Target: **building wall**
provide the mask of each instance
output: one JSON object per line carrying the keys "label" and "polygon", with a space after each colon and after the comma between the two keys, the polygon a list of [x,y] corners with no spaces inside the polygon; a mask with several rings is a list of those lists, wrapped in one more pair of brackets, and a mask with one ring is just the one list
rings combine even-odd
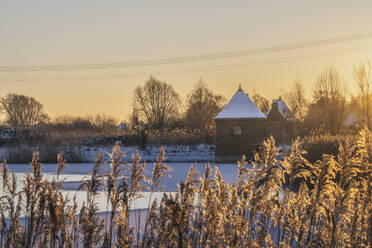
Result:
{"label": "building wall", "polygon": [[268,119],[266,129],[267,135],[268,137],[273,136],[276,142],[276,144],[280,144],[284,143],[288,144],[296,135],[296,125],[297,121],[291,120],[293,121],[289,121],[284,118],[280,113],[278,109],[277,105],[273,104],[272,109],[268,115],[267,118]]}
{"label": "building wall", "polygon": [[278,122],[268,121],[266,129],[268,138],[269,137],[272,135],[276,142],[276,144],[284,143],[288,143],[289,141],[288,127],[284,121],[282,122]]}
{"label": "building wall", "polygon": [[[216,138],[215,142],[216,146],[215,161],[218,162],[234,162],[241,159],[241,158],[244,153],[249,159],[252,155],[253,151],[257,149],[262,142],[266,137],[266,127],[267,119],[216,119]],[[241,127],[241,135],[233,135],[233,125],[237,125]]]}

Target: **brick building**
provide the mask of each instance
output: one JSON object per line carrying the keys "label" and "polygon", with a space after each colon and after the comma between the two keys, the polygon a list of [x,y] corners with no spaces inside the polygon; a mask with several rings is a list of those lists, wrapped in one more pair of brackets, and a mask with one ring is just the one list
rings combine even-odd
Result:
{"label": "brick building", "polygon": [[243,90],[239,89],[223,110],[215,117],[216,129],[216,136],[215,143],[216,147],[215,160],[217,162],[228,162],[240,160],[242,155],[250,156],[255,147],[260,144],[266,135],[266,125],[267,119],[266,115],[259,110]]}
{"label": "brick building", "polygon": [[295,128],[296,119],[295,119],[282,99],[273,100],[271,108],[266,115],[260,111],[243,90],[240,87],[239,89],[222,111],[215,117],[216,131],[215,146],[216,144],[215,162],[235,162],[241,159],[243,154],[250,158],[254,150],[258,149],[264,139],[272,135],[280,143],[287,143],[292,135]]}
{"label": "brick building", "polygon": [[294,136],[296,136],[296,132],[298,120],[295,118],[281,97],[278,99],[272,101],[272,105],[267,114],[267,124],[266,128],[268,137],[273,136],[277,143],[289,143]]}

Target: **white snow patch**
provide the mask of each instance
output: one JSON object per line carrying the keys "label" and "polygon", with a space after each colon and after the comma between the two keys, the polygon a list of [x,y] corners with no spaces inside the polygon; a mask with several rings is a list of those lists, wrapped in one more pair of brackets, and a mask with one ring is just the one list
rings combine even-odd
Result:
{"label": "white snow patch", "polygon": [[359,118],[357,116],[354,112],[352,112],[343,123],[343,126],[351,126],[359,122]]}

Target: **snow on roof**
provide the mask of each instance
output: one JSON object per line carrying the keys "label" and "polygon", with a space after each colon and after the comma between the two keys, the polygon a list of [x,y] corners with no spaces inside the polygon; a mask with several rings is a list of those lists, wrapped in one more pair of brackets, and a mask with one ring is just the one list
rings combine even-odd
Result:
{"label": "snow on roof", "polygon": [[[276,103],[277,103],[278,107],[278,109],[280,113],[285,119],[290,120],[296,120],[296,119],[293,115],[288,107],[283,100],[282,100],[280,96],[278,100],[274,100],[271,102]],[[272,108],[271,107],[267,113],[268,116],[272,109]]]}
{"label": "snow on roof", "polygon": [[346,119],[343,123],[343,126],[351,126],[357,123],[358,121],[359,123],[359,118],[357,116],[353,111]]}
{"label": "snow on roof", "polygon": [[229,102],[225,107],[215,118],[215,119],[219,119],[242,118],[266,118],[265,114],[262,113],[251,100],[248,96],[249,95],[245,94],[243,90],[239,89]]}

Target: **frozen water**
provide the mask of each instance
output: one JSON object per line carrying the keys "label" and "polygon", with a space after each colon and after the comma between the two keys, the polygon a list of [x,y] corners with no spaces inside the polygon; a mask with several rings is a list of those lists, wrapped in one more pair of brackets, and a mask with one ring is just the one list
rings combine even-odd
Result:
{"label": "frozen water", "polygon": [[[72,199],[76,194],[77,201],[80,208],[86,199],[86,193],[83,191],[77,190],[81,180],[88,176],[92,169],[93,165],[92,163],[79,163],[77,164],[68,164],[66,168],[60,176],[59,179],[64,181],[62,185],[62,192],[64,196],[68,196],[71,201],[70,204],[72,204]],[[177,186],[181,181],[185,181],[187,176],[188,171],[193,163],[166,163],[174,170],[169,172],[170,178],[163,179],[164,192],[161,192],[154,192],[151,197],[151,202],[156,199],[160,200],[165,191],[167,193],[173,193],[177,190]],[[232,183],[236,182],[237,176],[237,164],[223,164],[219,165],[211,164],[211,168],[218,167],[224,179],[228,183]],[[8,164],[9,170],[15,172],[17,179],[17,186],[19,191],[22,188],[25,175],[25,171],[31,172],[31,168],[29,164]],[[150,199],[150,192],[143,192],[143,196],[137,199],[133,202],[132,209],[141,209],[148,208]],[[57,164],[43,164],[43,177],[47,178],[51,180],[56,177],[57,169]],[[97,197],[98,206],[100,212],[111,211],[107,208],[105,192],[100,192]],[[206,163],[196,163],[195,167],[200,173],[200,177],[204,174],[206,167]],[[153,163],[147,163],[146,168],[145,175],[150,178],[152,173]],[[105,173],[109,171],[109,164],[106,164],[103,169]],[[129,175],[129,170],[125,174]],[[0,186],[0,195],[2,190]]]}

